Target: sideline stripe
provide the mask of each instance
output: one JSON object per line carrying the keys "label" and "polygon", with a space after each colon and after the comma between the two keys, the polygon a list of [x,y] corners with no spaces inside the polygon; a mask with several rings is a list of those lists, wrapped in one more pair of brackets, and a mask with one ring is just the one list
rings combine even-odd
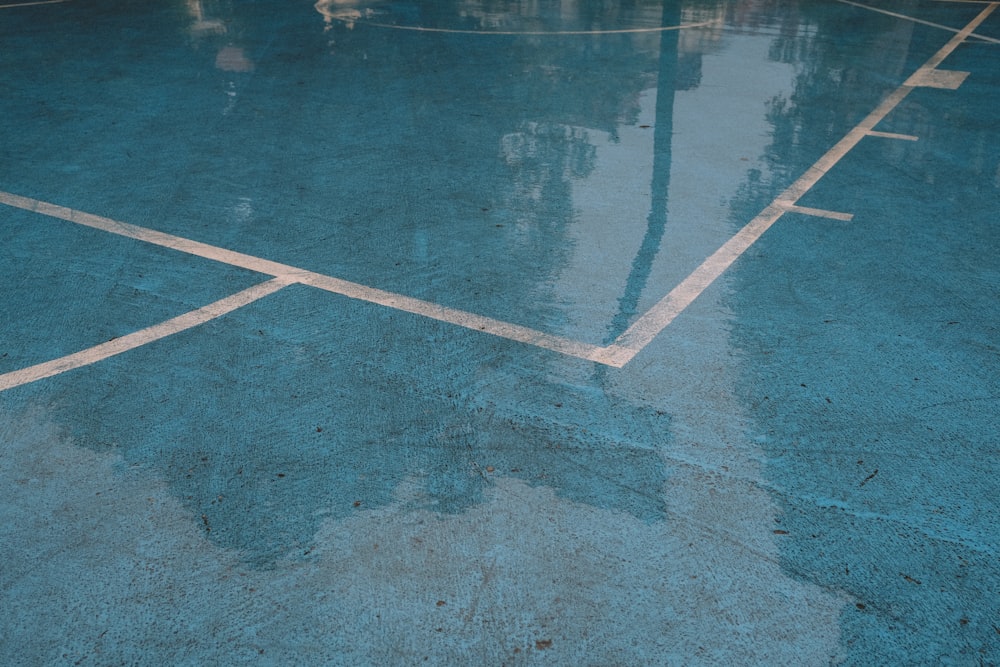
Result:
{"label": "sideline stripe", "polygon": [[[823,214],[833,217],[850,215],[797,206],[796,202],[865,137],[875,133],[874,127],[914,89],[937,79],[936,67],[984,21],[1000,4],[992,2],[858,124],[769,205],[710,256],[693,272],[638,319],[609,346],[603,347],[579,342],[517,325],[343,280],[199,242],[37,200],[0,191],[0,203],[235,266],[274,276],[275,280],[260,285],[273,285],[273,291],[292,283],[304,284],[345,296],[393,308],[572,356],[616,367],[624,366],[647,345],[726,270],[788,210]],[[54,367],[53,374],[93,362],[78,359],[78,354],[31,368]],[[109,350],[107,356],[116,353],[121,340],[136,340],[135,347],[146,343],[136,333],[96,347],[91,350]],[[171,322],[181,322],[208,307],[143,331],[159,331]],[[0,376],[0,391],[8,387],[3,384],[20,371]],[[234,295],[211,306],[222,304],[240,295]],[[77,363],[62,369],[61,363]]]}
{"label": "sideline stripe", "polygon": [[[901,14],[850,0],[838,0],[838,2],[901,19],[955,33],[959,33],[959,30],[948,26],[919,19],[907,15]],[[968,36],[986,42],[1000,44],[1000,39],[997,39],[982,35],[972,33]],[[970,2],[970,0],[937,0],[940,1],[963,2]],[[994,0],[987,0],[982,4],[987,4]]]}
{"label": "sideline stripe", "polygon": [[89,365],[194,327],[229,313],[286,287],[290,282],[281,276],[254,286],[197,309],[152,326],[60,358],[0,375],[0,392],[9,389]]}
{"label": "sideline stripe", "polygon": [[22,196],[0,191],[0,203],[81,225],[271,276],[281,277],[289,283],[300,283],[351,298],[385,306],[572,356],[611,365],[624,364],[615,350],[576,341],[506,322],[314,272],[100,216]]}
{"label": "sideline stripe", "polygon": [[850,151],[917,86],[912,83],[922,81],[975,30],[1000,4],[995,1],[985,8],[922,66],[814,164],[766,208],[707,259],[698,268],[643,315],[614,341],[617,346],[638,352],[646,346],[777,221],[788,207],[792,206]]}
{"label": "sideline stripe", "polygon": [[411,313],[511,340],[527,344],[583,359],[616,365],[611,361],[617,357],[605,348],[549,334],[523,326],[395,293],[360,285],[314,272],[305,272],[294,275],[296,282],[364,301]]}
{"label": "sideline stripe", "polygon": [[912,135],[872,130],[868,132],[869,136],[908,141],[918,141],[919,137]]}

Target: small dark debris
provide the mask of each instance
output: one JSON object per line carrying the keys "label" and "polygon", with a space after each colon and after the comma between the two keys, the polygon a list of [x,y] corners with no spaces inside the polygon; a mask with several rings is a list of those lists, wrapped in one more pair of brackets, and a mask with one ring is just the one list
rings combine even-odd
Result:
{"label": "small dark debris", "polygon": [[922,582],[913,578],[908,575],[901,573],[900,573],[906,581],[917,585],[921,585]]}
{"label": "small dark debris", "polygon": [[552,645],[552,639],[545,639],[543,640],[536,640],[535,645],[536,649],[541,650],[549,649]]}
{"label": "small dark debris", "polygon": [[860,486],[864,486],[864,485],[878,474],[878,469],[875,469],[872,473],[865,478],[860,484]]}
{"label": "small dark debris", "polygon": [[864,610],[866,607],[864,604],[859,602],[860,603],[856,603],[856,607],[860,610]]}
{"label": "small dark debris", "polygon": [[773,533],[777,535],[787,535],[789,534],[787,530],[780,529],[777,529],[773,530]]}
{"label": "small dark debris", "polygon": [[323,430],[323,428],[318,426],[317,428],[316,426],[316,432],[322,432]]}
{"label": "small dark debris", "polygon": [[277,473],[276,477],[277,476],[279,478],[284,478],[286,475],[283,473]]}
{"label": "small dark debris", "polygon": [[969,619],[964,617],[960,619],[959,622],[963,626],[968,624],[969,623]]}
{"label": "small dark debris", "polygon": [[357,500],[353,502],[353,507],[360,507],[362,503],[361,502],[360,500]]}
{"label": "small dark debris", "polygon": [[439,600],[436,602],[436,606],[438,607],[445,606],[447,603],[443,600]]}

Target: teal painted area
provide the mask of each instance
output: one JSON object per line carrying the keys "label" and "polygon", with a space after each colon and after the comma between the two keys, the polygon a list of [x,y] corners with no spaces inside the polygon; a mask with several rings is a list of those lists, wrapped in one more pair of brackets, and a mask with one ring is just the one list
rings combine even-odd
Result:
{"label": "teal painted area", "polygon": [[[11,664],[600,665],[988,665],[1000,662],[1000,507],[998,500],[1000,258],[1000,45],[973,35],[939,66],[970,75],[957,89],[915,88],[874,129],[918,139],[861,138],[797,204],[854,216],[849,222],[789,211],[623,368],[614,368],[297,283],[203,324],[99,362],[0,392],[0,651]],[[0,190],[599,345],[609,344],[788,187],[985,7],[983,3],[891,2],[877,5],[925,24],[843,3],[474,3],[91,2],[0,8]],[[124,336],[241,291],[270,277],[0,204],[0,376]],[[708,21],[710,27],[660,32],[609,33]],[[1000,40],[1000,9],[975,31]],[[488,32],[590,31],[595,34],[481,34]]]}
{"label": "teal painted area", "polygon": [[0,373],[9,372],[83,350],[183,314],[265,280],[265,276],[35,214],[4,207],[4,243],[0,253],[0,266],[4,267],[6,300],[0,325]]}

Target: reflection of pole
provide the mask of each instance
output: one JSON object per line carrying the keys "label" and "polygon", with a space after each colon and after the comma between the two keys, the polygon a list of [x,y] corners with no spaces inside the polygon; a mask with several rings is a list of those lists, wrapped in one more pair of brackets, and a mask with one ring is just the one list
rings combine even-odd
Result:
{"label": "reflection of pole", "polygon": [[[673,111],[677,75],[679,30],[668,30],[660,33],[660,51],[654,127],[654,155],[651,191],[651,208],[647,221],[647,229],[626,281],[624,293],[619,299],[618,313],[613,317],[605,344],[609,343],[626,330],[636,312],[640,298],[647,284],[653,263],[659,251],[667,222],[667,202],[670,178]],[[663,2],[662,26],[675,26],[680,24],[680,8],[678,2]]]}

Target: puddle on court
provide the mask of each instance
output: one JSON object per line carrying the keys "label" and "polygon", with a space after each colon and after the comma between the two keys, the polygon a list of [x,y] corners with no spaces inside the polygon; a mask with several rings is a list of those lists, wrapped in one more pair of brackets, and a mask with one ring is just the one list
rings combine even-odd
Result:
{"label": "puddle on court", "polygon": [[[883,641],[898,624],[941,655],[976,646],[959,632],[986,633],[991,600],[954,583],[938,597],[935,576],[973,571],[987,593],[997,580],[982,551],[960,549],[993,515],[947,506],[949,474],[876,448],[862,421],[835,410],[850,390],[877,398],[893,372],[874,373],[856,351],[851,382],[831,353],[845,331],[812,348],[810,327],[785,336],[760,311],[773,306],[798,323],[809,265],[786,280],[792,304],[771,300],[779,248],[763,244],[693,304],[681,320],[624,369],[609,369],[296,285],[211,323],[90,367],[4,393],[0,425],[0,563],[14,658],[216,662],[239,659],[399,662],[423,655],[445,662],[595,662],[818,663],[897,657],[906,640]],[[9,181],[46,200],[595,342],[612,338],[796,177],[942,43],[921,26],[841,5],[804,5],[779,18],[758,4],[686,3],[668,17],[650,3],[606,14],[575,13],[571,4],[455,3],[419,14],[412,3],[385,3],[342,20],[333,4],[233,7],[193,1],[162,11],[160,29],[138,29],[127,11],[102,17],[117,40],[72,30],[37,60],[26,36],[14,35],[1,77],[24,77],[22,100],[9,117],[25,128],[4,146],[22,159]],[[597,30],[723,19],[725,26],[613,36],[434,34],[376,26],[373,21],[466,30]],[[983,415],[957,390],[914,420],[972,442]],[[925,481],[943,501],[938,511],[906,505]],[[925,16],[958,26],[970,8],[936,9]],[[953,343],[989,342],[992,329],[980,326]],[[912,427],[895,425],[911,447],[928,444]],[[896,166],[929,154],[898,152],[882,157]],[[787,262],[810,257],[803,233]],[[896,414],[891,406],[870,416],[881,429]],[[900,368],[920,344],[895,348]],[[1000,173],[985,149],[979,173]],[[811,377],[783,384],[794,369]],[[723,91],[744,93],[735,107]],[[871,407],[857,393],[854,411]]]}

